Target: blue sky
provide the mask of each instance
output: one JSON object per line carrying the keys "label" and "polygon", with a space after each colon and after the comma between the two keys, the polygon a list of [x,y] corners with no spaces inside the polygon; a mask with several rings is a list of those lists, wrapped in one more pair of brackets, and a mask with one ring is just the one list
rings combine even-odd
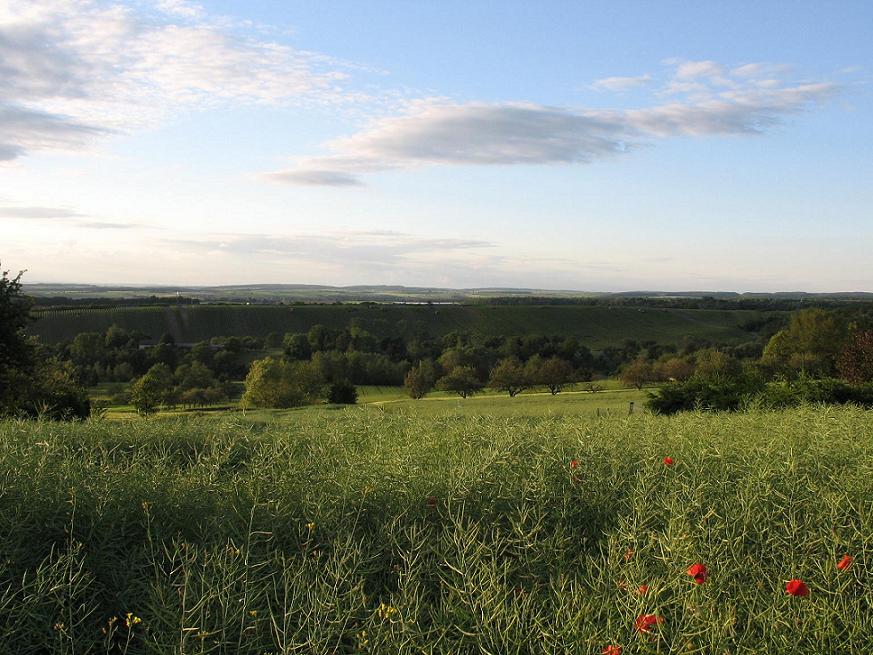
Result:
{"label": "blue sky", "polygon": [[426,2],[188,2],[184,0],[0,2],[0,218],[7,236],[0,248],[3,268],[28,268],[27,281],[169,284],[295,283],[420,285],[462,287],[500,286],[597,290],[655,289],[873,291],[873,189],[873,102],[871,79],[873,7],[870,3]]}

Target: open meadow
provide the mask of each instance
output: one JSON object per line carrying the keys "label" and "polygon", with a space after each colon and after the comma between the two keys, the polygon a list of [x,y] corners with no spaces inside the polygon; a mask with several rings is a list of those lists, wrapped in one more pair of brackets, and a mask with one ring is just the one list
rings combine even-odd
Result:
{"label": "open meadow", "polygon": [[[873,649],[873,414],[854,408],[811,407],[772,413],[599,416],[589,413],[550,416],[540,410],[509,415],[430,413],[437,400],[331,410],[287,412],[282,422],[267,422],[249,414],[72,423],[0,421],[0,640],[8,653],[600,653],[611,645],[629,653],[870,653]],[[802,579],[809,595],[787,595],[786,583]]]}

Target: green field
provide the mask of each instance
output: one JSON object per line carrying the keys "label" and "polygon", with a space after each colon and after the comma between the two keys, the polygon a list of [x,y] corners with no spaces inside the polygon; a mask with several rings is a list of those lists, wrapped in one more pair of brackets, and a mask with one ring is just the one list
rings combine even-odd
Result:
{"label": "green field", "polygon": [[[623,388],[617,380],[602,380],[597,382],[604,390],[594,393],[584,390],[584,383],[570,385],[558,395],[553,396],[544,388],[531,388],[512,398],[505,393],[486,388],[482,393],[463,399],[453,392],[434,391],[418,401],[410,398],[403,387],[385,386],[359,386],[358,407],[313,405],[289,409],[255,409],[244,411],[239,407],[239,398],[217,405],[194,409],[179,408],[162,410],[159,415],[164,418],[176,416],[208,416],[219,418],[229,414],[240,414],[250,421],[287,423],[297,421],[302,414],[332,414],[338,411],[354,411],[358,409],[391,413],[401,413],[419,416],[478,415],[507,416],[616,415],[626,415],[631,411],[642,412],[651,389]],[[92,400],[107,401],[115,392],[127,385],[120,383],[104,383],[88,390]],[[132,405],[109,405],[105,417],[109,419],[135,419],[140,418]]]}
{"label": "green field", "polygon": [[48,343],[72,339],[80,332],[103,331],[114,323],[131,330],[139,330],[156,339],[167,331],[179,342],[196,342],[216,336],[264,336],[270,333],[305,332],[313,325],[321,324],[331,328],[342,328],[355,323],[377,335],[394,334],[411,337],[421,334],[440,336],[455,330],[490,336],[535,334],[573,336],[593,350],[620,344],[627,339],[680,345],[694,339],[730,344],[753,340],[755,335],[741,326],[769,314],[748,310],[699,310],[559,305],[530,306],[345,304],[283,306],[209,305],[174,307],[132,307],[34,311],[37,320],[28,330]]}
{"label": "green field", "polygon": [[[564,653],[599,653],[608,645],[624,646],[624,653],[873,653],[873,413],[851,408],[806,408],[778,413],[687,414],[674,417],[565,415],[461,416],[387,411],[391,394],[384,392],[386,412],[371,406],[289,413],[283,423],[265,423],[237,413],[216,419],[181,418],[73,423],[0,421],[0,641],[4,653]],[[650,636],[636,633],[633,622],[645,614],[663,619]],[[699,586],[685,572],[694,562],[705,562],[711,576]],[[787,596],[785,584],[801,577],[811,590],[807,598]],[[856,557],[848,571],[835,568],[844,552]]]}

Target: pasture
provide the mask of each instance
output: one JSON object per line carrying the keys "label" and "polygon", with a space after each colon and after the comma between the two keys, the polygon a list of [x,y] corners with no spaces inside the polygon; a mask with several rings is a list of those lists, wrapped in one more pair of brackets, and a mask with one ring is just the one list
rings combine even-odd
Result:
{"label": "pasture", "polygon": [[[370,407],[290,412],[287,421],[267,423],[239,413],[215,418],[177,417],[79,423],[0,421],[0,642],[9,653],[600,653],[610,645],[629,653],[865,653],[873,651],[873,414],[852,408],[809,407],[785,412],[679,416],[511,415],[420,414]],[[802,579],[810,591],[804,598],[785,593],[790,579]],[[704,563],[709,572],[700,585],[686,572],[693,563]],[[836,566],[845,553],[855,558],[847,569]]]}

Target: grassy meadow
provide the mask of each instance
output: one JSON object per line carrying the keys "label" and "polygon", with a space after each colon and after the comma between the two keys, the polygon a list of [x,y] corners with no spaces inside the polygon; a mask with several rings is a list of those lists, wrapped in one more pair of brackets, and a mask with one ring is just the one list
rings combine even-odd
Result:
{"label": "grassy meadow", "polygon": [[[599,416],[589,413],[427,414],[426,401],[391,412],[388,392],[382,410],[370,405],[337,410],[288,412],[283,422],[263,422],[248,414],[74,423],[0,421],[0,642],[3,653],[600,653],[608,646],[623,647],[623,653],[873,653],[873,414],[852,408],[811,407],[772,413]],[[795,577],[809,585],[808,597],[789,597],[784,585]],[[705,563],[710,577],[698,586],[686,571],[695,562]],[[660,618],[648,635],[634,629],[637,618],[649,614]],[[846,552],[856,559],[846,571],[835,566]]]}

